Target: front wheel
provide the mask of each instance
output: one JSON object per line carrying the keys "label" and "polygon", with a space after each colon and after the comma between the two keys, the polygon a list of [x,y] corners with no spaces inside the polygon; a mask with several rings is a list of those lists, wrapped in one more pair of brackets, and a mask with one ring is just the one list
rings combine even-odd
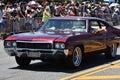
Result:
{"label": "front wheel", "polygon": [[73,68],[79,67],[82,61],[82,52],[81,48],[77,46],[78,47],[75,47],[72,54],[69,58],[69,65]]}
{"label": "front wheel", "polygon": [[30,64],[31,60],[31,59],[21,57],[15,56],[16,61],[18,65],[23,66],[28,66]]}
{"label": "front wheel", "polygon": [[115,58],[117,54],[117,44],[115,43],[113,43],[111,47],[108,47],[108,49],[105,53],[105,57],[108,58]]}

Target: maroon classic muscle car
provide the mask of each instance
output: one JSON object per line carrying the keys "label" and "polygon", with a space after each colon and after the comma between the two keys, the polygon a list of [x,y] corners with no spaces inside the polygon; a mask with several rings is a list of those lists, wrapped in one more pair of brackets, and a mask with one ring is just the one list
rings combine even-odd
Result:
{"label": "maroon classic muscle car", "polygon": [[105,21],[101,19],[92,17],[80,17],[76,16],[76,17],[71,16],[68,16],[64,17],[55,17],[50,19],[36,32],[21,33],[12,35],[7,37],[4,41],[4,48],[7,53],[11,56],[15,56],[16,61],[18,65],[23,66],[29,65],[31,61],[32,60],[39,59],[43,61],[48,61],[52,60],[54,61],[58,60],[59,61],[64,60],[69,63],[69,65],[73,67],[77,67],[80,66],[81,63],[84,56],[88,54],[95,53],[93,54],[100,53],[104,53],[105,57],[108,58],[112,58],[116,57],[117,49],[118,45],[119,47],[120,39],[120,30],[116,28],[113,27]]}

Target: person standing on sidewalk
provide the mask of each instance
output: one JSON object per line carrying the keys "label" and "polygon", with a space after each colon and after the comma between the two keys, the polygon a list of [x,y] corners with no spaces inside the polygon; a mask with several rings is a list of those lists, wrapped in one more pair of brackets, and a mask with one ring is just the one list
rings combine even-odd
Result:
{"label": "person standing on sidewalk", "polygon": [[18,10],[20,18],[20,24],[19,22],[20,29],[21,31],[25,30],[25,26],[26,14],[27,6],[26,2],[21,2],[19,5]]}
{"label": "person standing on sidewalk", "polygon": [[46,7],[44,10],[42,18],[42,22],[45,23],[51,16],[50,11],[49,13],[49,8]]}
{"label": "person standing on sidewalk", "polygon": [[18,9],[17,4],[14,4],[13,7],[11,15],[12,24],[13,28],[13,33],[18,33],[20,29],[19,26],[20,18],[18,14]]}

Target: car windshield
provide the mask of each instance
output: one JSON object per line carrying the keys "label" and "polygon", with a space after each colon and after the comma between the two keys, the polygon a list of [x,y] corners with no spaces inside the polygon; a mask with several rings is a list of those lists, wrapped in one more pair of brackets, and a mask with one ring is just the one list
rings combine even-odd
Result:
{"label": "car windshield", "polygon": [[59,30],[60,31],[67,31],[80,32],[86,32],[87,31],[86,26],[86,20],[60,20],[52,19],[50,20],[49,20],[42,26],[40,30],[54,31],[58,30],[57,31]]}

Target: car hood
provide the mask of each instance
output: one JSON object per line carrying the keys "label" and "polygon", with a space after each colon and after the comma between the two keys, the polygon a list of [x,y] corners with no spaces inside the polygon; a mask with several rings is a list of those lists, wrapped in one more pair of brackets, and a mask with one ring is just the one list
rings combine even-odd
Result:
{"label": "car hood", "polygon": [[48,33],[38,32],[31,32],[27,33],[21,33],[12,35],[6,38],[5,40],[18,40],[31,41],[59,41],[62,42],[60,41],[65,42],[66,41],[68,37],[73,36],[70,34],[58,34],[56,35],[52,33]]}

